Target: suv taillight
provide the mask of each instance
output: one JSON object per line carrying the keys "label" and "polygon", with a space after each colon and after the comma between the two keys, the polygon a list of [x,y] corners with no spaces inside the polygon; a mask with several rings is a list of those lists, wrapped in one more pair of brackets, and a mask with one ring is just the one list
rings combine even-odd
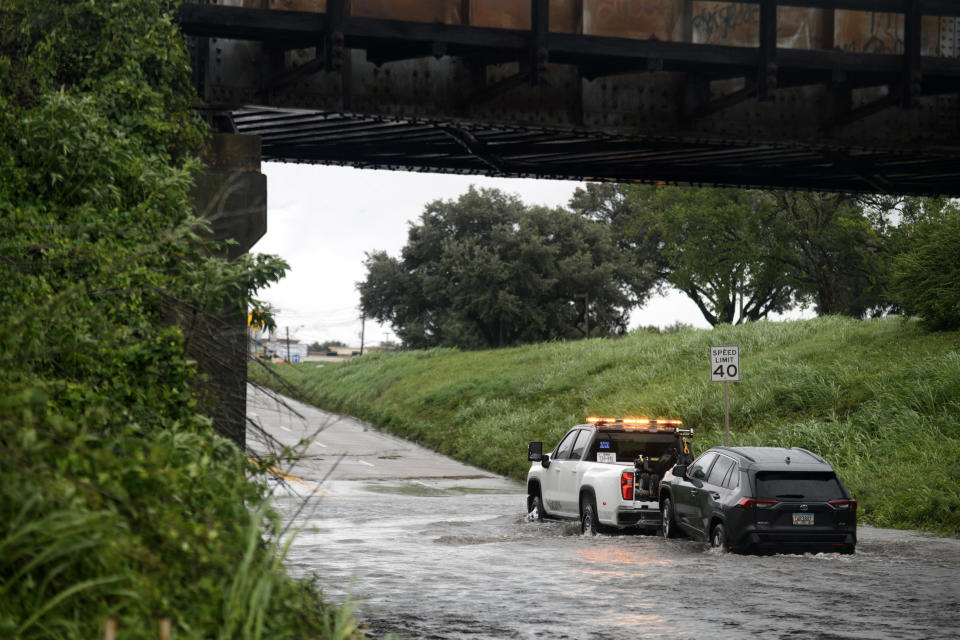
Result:
{"label": "suv taillight", "polygon": [[839,510],[856,510],[858,506],[857,500],[830,500],[829,504],[833,506]]}
{"label": "suv taillight", "polygon": [[621,475],[621,492],[623,500],[633,500],[634,496],[634,473],[630,471],[624,471]]}
{"label": "suv taillight", "polygon": [[747,509],[756,506],[763,508],[767,508],[778,503],[778,500],[766,499],[762,499],[744,498],[739,501],[737,506]]}

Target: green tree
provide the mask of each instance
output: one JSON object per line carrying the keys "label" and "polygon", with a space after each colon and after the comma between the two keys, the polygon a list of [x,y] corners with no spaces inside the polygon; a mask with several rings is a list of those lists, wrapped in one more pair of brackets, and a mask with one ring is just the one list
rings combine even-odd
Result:
{"label": "green tree", "polygon": [[758,237],[766,257],[782,268],[786,276],[785,283],[789,284],[800,298],[811,302],[819,315],[838,314],[856,317],[881,314],[891,307],[884,294],[889,271],[886,231],[890,204],[884,205],[843,194],[781,192],[768,192],[767,197],[774,201],[775,214],[769,223],[768,233]]}
{"label": "green tree", "polygon": [[670,271],[669,265],[662,251],[662,238],[656,227],[647,227],[641,231],[637,219],[638,200],[634,188],[611,183],[588,183],[585,188],[577,188],[568,204],[573,211],[589,219],[610,225],[616,245],[632,259],[636,270],[628,284],[636,304],[641,305],[647,301],[652,292],[660,291]]}
{"label": "green tree", "polygon": [[847,195],[692,188],[589,185],[574,196],[571,205],[586,216],[608,222],[615,231],[618,244],[632,252],[639,272],[646,276],[646,286],[672,285],[691,298],[711,325],[757,320],[800,304],[812,304],[820,315],[840,314],[860,317],[884,313],[893,307],[885,292],[890,270],[890,240],[895,216],[908,215],[918,206],[911,200],[859,199]]}
{"label": "green tree", "polygon": [[926,326],[934,330],[952,330],[960,328],[960,231],[960,208],[955,201],[927,201],[907,210],[897,234],[897,245],[900,250],[893,260],[890,294],[905,313],[919,316]]}
{"label": "green tree", "polygon": [[525,206],[518,198],[493,190],[470,190],[454,201],[438,201],[428,204],[418,223],[411,226],[406,244],[399,259],[378,251],[367,255],[367,279],[358,285],[363,312],[379,321],[390,323],[405,346],[416,348],[440,345],[479,348],[584,336],[588,322],[592,336],[624,333],[636,269],[614,243],[609,226],[564,210]]}
{"label": "green tree", "polygon": [[794,304],[793,291],[784,278],[783,269],[767,260],[760,247],[773,212],[759,192],[728,189],[705,189],[651,186],[590,186],[586,191],[578,190],[571,203],[574,209],[594,218],[608,221],[615,230],[619,243],[630,250],[646,287],[669,284],[686,294],[694,302],[710,325],[758,320],[773,312],[784,311]]}

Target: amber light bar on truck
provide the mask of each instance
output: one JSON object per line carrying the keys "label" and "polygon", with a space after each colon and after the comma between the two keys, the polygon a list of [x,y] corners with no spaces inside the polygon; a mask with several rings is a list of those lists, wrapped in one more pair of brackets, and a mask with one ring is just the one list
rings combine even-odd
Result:
{"label": "amber light bar on truck", "polygon": [[681,420],[675,419],[654,419],[643,417],[635,417],[613,418],[591,416],[587,418],[587,423],[602,427],[607,426],[621,428],[643,428],[650,430],[675,431],[678,426],[683,424]]}

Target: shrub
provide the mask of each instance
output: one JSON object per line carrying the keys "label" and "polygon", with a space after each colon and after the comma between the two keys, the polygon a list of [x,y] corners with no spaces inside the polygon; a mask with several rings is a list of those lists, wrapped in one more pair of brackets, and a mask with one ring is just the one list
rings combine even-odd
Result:
{"label": "shrub", "polygon": [[916,223],[906,251],[895,258],[892,288],[894,295],[906,313],[918,316],[930,328],[936,330],[952,330],[960,328],[960,262],[957,258],[960,254],[960,207],[948,206],[937,217]]}

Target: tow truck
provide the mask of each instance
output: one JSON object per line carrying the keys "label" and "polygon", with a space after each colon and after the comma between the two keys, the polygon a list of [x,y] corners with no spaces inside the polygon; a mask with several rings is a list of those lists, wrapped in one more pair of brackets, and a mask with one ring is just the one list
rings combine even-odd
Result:
{"label": "tow truck", "polygon": [[542,442],[529,442],[528,459],[531,463],[527,481],[527,508],[529,520],[542,520],[546,518],[580,520],[582,533],[593,534],[628,528],[654,530],[660,527],[659,482],[675,464],[688,464],[693,458],[690,446],[693,430],[681,428],[682,421],[675,419],[655,419],[642,417],[606,418],[591,416],[586,422],[570,429],[552,452],[544,453]]}

